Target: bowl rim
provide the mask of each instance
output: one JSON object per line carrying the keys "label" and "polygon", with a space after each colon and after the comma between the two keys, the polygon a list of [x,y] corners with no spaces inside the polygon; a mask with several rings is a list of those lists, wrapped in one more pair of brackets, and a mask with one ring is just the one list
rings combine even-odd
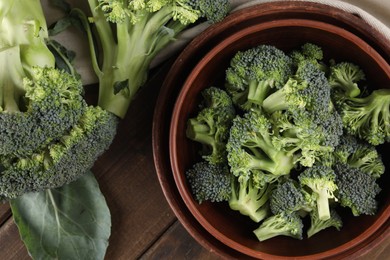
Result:
{"label": "bowl rim", "polygon": [[[175,156],[180,150],[176,142],[176,137],[178,134],[176,127],[180,113],[180,109],[183,104],[185,96],[192,82],[202,70],[203,66],[215,56],[215,54],[230,44],[255,31],[257,33],[263,30],[272,29],[278,27],[308,27],[325,31],[340,35],[353,43],[363,50],[368,49],[367,51],[384,70],[390,79],[390,67],[386,60],[373,48],[361,38],[346,30],[338,26],[315,20],[299,19],[290,18],[288,19],[281,19],[274,21],[267,21],[262,23],[249,26],[231,35],[212,48],[195,66],[187,77],[181,88],[174,105],[172,117],[169,126],[169,158],[174,180],[180,195],[188,209],[202,227],[219,241],[237,251],[249,256],[257,258],[260,257],[273,258],[277,257],[286,258],[281,256],[266,253],[251,249],[240,244],[229,238],[211,225],[203,216],[194,204],[195,202],[190,191],[187,189],[186,184],[182,182],[181,174]],[[390,206],[389,204],[381,214],[387,217],[380,217],[369,227],[362,233],[353,239],[336,247],[323,252],[301,256],[292,258],[307,259],[329,257],[339,255],[353,247],[359,246],[362,242],[376,232],[381,226],[385,224],[390,215]]]}

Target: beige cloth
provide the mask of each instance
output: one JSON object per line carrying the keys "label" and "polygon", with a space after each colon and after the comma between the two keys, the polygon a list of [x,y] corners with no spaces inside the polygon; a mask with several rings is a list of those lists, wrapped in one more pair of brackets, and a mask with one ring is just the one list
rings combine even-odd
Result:
{"label": "beige cloth", "polygon": [[[352,13],[358,13],[364,20],[383,34],[388,40],[390,45],[390,0],[305,0],[307,1],[318,2],[330,5]],[[75,51],[77,55],[75,63],[76,70],[80,73],[84,84],[89,84],[96,83],[97,80],[90,63],[88,45],[85,39],[75,30],[70,30],[56,37],[56,39],[70,49]],[[153,62],[151,66],[156,66],[174,53],[179,51],[194,37],[207,28],[207,24],[202,24],[198,26],[182,33],[178,39],[164,50]],[[49,24],[59,18],[61,14],[48,4],[48,0],[42,0],[46,17]],[[274,1],[284,1],[282,0],[231,0],[232,4],[237,8],[242,8],[249,5]],[[74,6],[86,8],[86,1],[72,0],[67,0]],[[300,0],[284,0],[287,1],[302,1]]]}

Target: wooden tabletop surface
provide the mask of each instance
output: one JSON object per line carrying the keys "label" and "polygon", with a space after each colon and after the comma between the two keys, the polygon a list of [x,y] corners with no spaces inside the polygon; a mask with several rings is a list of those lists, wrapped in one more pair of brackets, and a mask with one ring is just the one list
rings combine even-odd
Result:
{"label": "wooden tabletop surface", "polygon": [[[218,259],[219,257],[204,248],[192,238],[179,222],[170,208],[164,196],[158,180],[153,161],[152,140],[152,126],[154,107],[162,81],[167,70],[163,68],[139,93],[137,97],[133,102],[126,117],[122,122],[115,140],[111,147],[96,163],[93,170],[100,184],[101,189],[106,198],[112,217],[112,232],[106,258],[110,260],[123,259]],[[8,203],[0,206],[0,259],[15,260],[31,259],[20,239],[17,228],[12,218]],[[363,256],[358,258],[374,260],[390,259],[390,238]],[[355,255],[352,259],[358,259]]]}

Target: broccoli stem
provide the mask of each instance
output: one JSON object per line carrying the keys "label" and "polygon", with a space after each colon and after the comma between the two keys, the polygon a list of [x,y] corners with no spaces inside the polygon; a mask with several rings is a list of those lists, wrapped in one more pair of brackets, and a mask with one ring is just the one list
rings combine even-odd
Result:
{"label": "broccoli stem", "polygon": [[317,191],[318,195],[317,201],[317,205],[318,215],[320,220],[328,220],[330,217],[330,212],[329,205],[328,194],[326,190],[325,189],[321,189]]}
{"label": "broccoli stem", "polygon": [[265,98],[267,97],[269,89],[269,82],[266,80],[261,81],[259,82],[256,80],[251,80],[249,83],[248,99],[250,102],[261,106]]}
{"label": "broccoli stem", "polygon": [[284,88],[280,89],[271,94],[264,100],[262,105],[264,109],[267,113],[271,114],[276,111],[286,110],[288,108],[288,104],[285,102],[285,98],[286,96],[284,90],[282,89]]}
{"label": "broccoli stem", "polygon": [[14,47],[7,48],[0,50],[0,78],[2,78],[0,85],[0,105],[3,111],[11,112],[15,112],[20,111],[19,106],[19,99],[21,95],[25,92],[23,88],[23,83],[24,73],[22,65],[20,58],[20,49],[18,45]]}
{"label": "broccoli stem", "polygon": [[[172,9],[172,5],[165,6],[156,12],[145,15],[133,25],[127,17],[124,22],[116,23],[115,35],[111,25],[107,20],[105,15],[99,7],[99,2],[96,0],[88,0],[91,11],[93,15],[93,19],[100,41],[103,57],[101,66],[97,63],[96,52],[89,25],[84,22],[84,27],[87,27],[88,37],[91,51],[94,70],[99,80],[99,92],[98,105],[123,119],[130,104],[138,90],[146,81],[150,63],[157,53],[170,42],[177,33],[177,32],[186,27],[178,22],[170,22],[173,13]],[[165,27],[168,23],[172,28]]]}

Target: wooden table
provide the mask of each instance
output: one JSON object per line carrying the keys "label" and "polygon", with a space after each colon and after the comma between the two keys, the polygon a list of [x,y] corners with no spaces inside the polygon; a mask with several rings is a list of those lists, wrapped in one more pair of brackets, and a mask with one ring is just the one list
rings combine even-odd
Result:
{"label": "wooden table", "polygon": [[[165,199],[158,181],[153,161],[152,144],[152,124],[154,108],[162,81],[167,70],[166,68],[160,71],[139,93],[137,97],[133,102],[126,117],[121,124],[116,138],[109,151],[104,154],[96,163],[93,169],[100,184],[101,189],[105,196],[112,215],[112,232],[106,258],[111,260],[122,259],[218,259],[218,257],[201,246],[191,237],[176,218]],[[0,206],[0,259],[15,260],[31,259],[19,237],[18,231],[13,221],[8,203]],[[360,258],[361,259],[382,260],[390,257],[390,238]],[[95,87],[90,85],[89,90]],[[358,259],[355,255],[352,259]]]}

